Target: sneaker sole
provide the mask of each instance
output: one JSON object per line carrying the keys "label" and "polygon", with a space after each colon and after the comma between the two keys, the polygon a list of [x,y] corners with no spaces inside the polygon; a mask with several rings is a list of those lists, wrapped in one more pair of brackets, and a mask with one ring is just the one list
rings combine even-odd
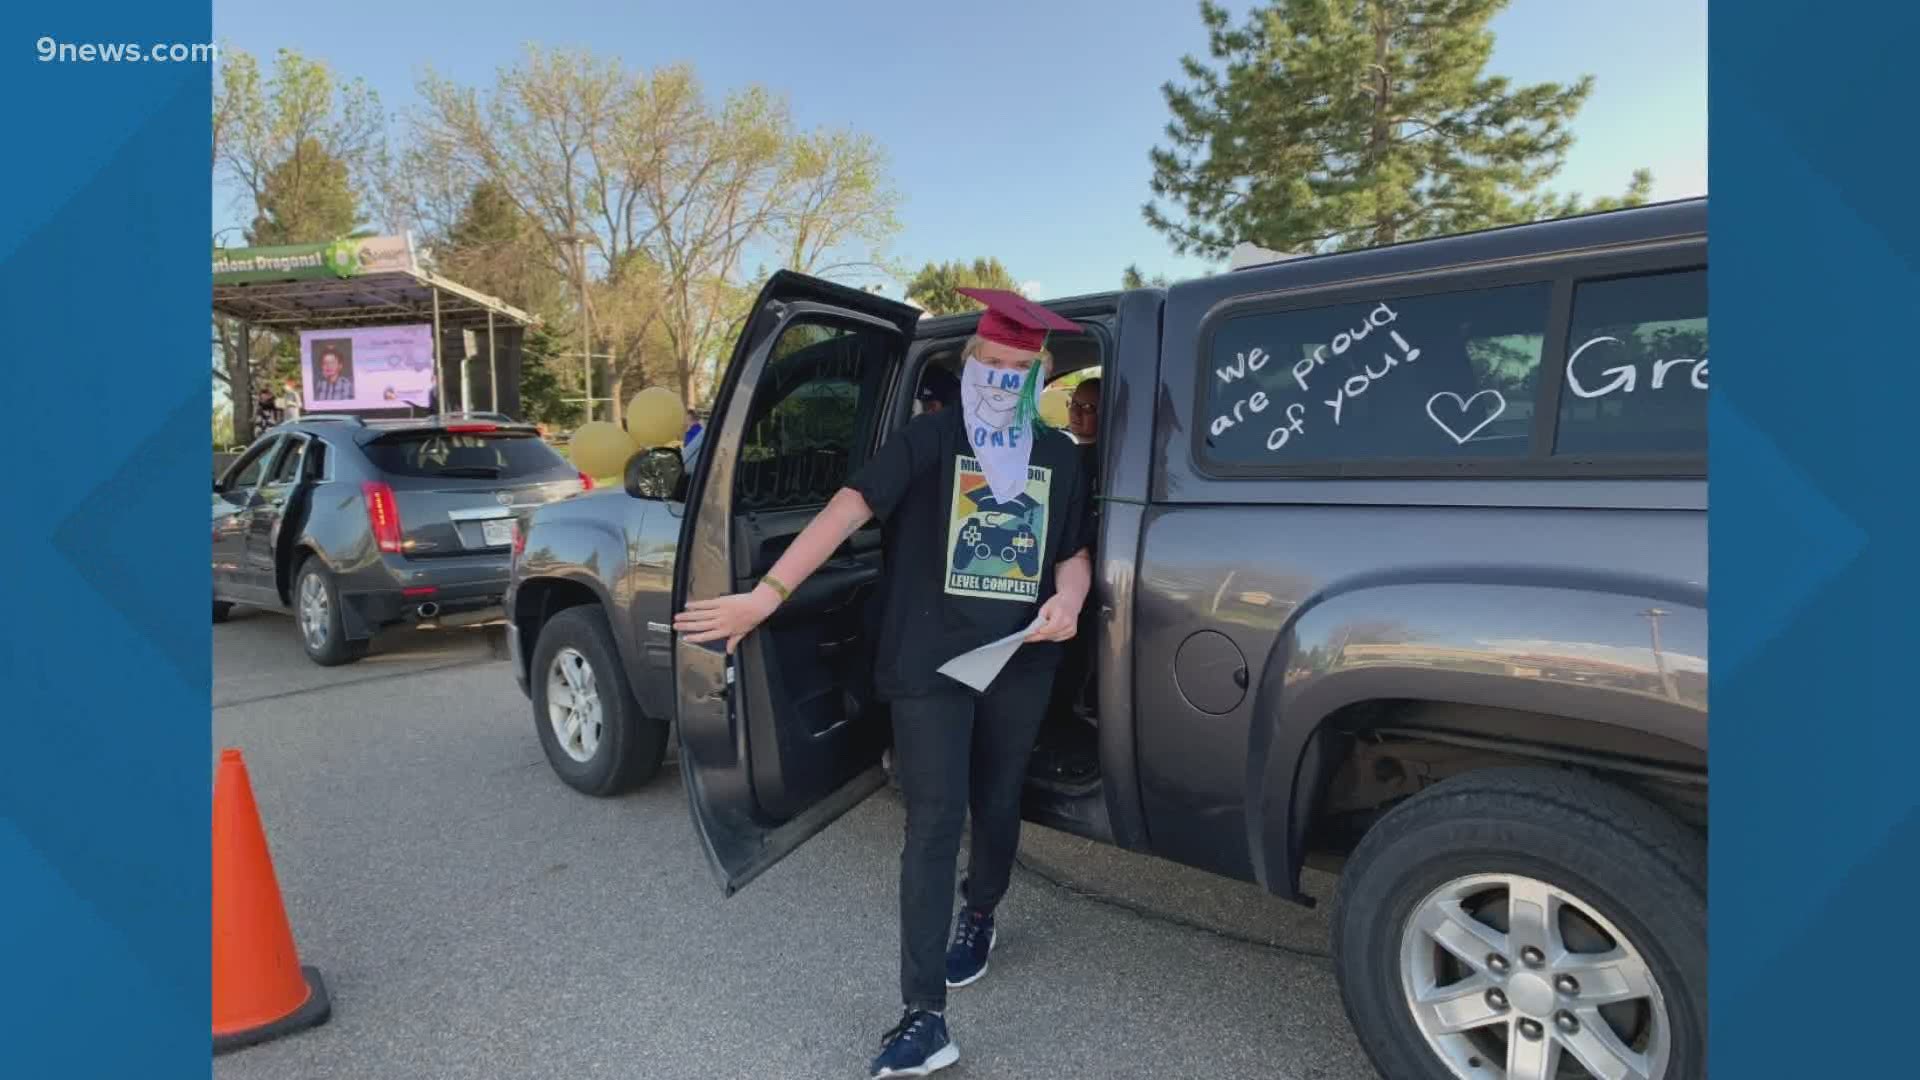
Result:
{"label": "sneaker sole", "polygon": [[997,926],[989,940],[989,962],[983,964],[980,970],[966,979],[959,981],[948,980],[946,984],[949,989],[955,989],[968,986],[980,980],[988,971],[990,967],[990,956],[997,939]]}
{"label": "sneaker sole", "polygon": [[870,1074],[873,1080],[884,1080],[888,1078],[923,1077],[957,1063],[959,1056],[957,1043],[950,1042],[931,1056],[923,1066],[906,1069],[886,1069]]}
{"label": "sneaker sole", "polygon": [[948,980],[946,984],[949,989],[957,989],[972,985],[982,979],[989,969],[990,965],[985,965],[975,974],[963,980],[957,981]]}

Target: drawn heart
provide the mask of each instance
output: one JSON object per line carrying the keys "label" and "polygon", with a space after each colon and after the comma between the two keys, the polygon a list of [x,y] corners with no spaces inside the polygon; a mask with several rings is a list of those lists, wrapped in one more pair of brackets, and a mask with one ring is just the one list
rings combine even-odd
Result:
{"label": "drawn heart", "polygon": [[[1506,405],[1503,395],[1497,390],[1487,388],[1463,400],[1458,394],[1449,391],[1435,394],[1427,401],[1426,410],[1429,417],[1459,445],[1464,445],[1503,413]],[[1494,400],[1494,407],[1482,420],[1463,435],[1459,433],[1445,420],[1435,413],[1434,405],[1443,398],[1451,399],[1464,422],[1473,403],[1488,395]]]}

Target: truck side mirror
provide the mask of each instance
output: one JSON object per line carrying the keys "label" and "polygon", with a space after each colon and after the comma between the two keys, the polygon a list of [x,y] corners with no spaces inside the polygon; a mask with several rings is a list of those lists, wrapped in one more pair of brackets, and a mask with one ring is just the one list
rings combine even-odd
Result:
{"label": "truck side mirror", "polygon": [[680,451],[673,448],[656,448],[636,455],[628,461],[623,482],[630,497],[662,501],[671,500],[679,489],[685,470]]}

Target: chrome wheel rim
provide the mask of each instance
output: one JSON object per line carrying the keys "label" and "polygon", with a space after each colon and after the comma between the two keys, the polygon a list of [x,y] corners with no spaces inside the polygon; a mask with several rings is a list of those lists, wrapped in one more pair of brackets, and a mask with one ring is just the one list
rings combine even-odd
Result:
{"label": "chrome wheel rim", "polygon": [[330,600],[324,583],[316,572],[303,576],[300,587],[299,616],[302,633],[308,648],[318,651],[324,648],[330,633]]}
{"label": "chrome wheel rim", "polygon": [[1459,878],[1438,887],[1417,905],[1401,936],[1400,971],[1407,1008],[1432,1051],[1460,1080],[1657,1080],[1665,1075],[1674,1039],[1663,992],[1648,963],[1627,937],[1590,904],[1568,890],[1519,874],[1481,874]]}
{"label": "chrome wheel rim", "polygon": [[549,722],[561,749],[575,762],[585,764],[594,757],[604,732],[603,714],[594,670],[582,653],[571,647],[564,647],[552,658],[547,675],[547,709]]}

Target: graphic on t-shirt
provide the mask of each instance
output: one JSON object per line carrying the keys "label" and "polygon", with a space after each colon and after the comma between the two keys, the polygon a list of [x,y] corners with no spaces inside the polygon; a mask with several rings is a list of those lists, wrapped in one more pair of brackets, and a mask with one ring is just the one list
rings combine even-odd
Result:
{"label": "graphic on t-shirt", "polygon": [[1026,490],[1007,502],[995,498],[977,459],[957,456],[949,532],[950,561],[945,589],[947,594],[1028,602],[1038,599],[1045,539],[1052,469],[1029,465]]}

